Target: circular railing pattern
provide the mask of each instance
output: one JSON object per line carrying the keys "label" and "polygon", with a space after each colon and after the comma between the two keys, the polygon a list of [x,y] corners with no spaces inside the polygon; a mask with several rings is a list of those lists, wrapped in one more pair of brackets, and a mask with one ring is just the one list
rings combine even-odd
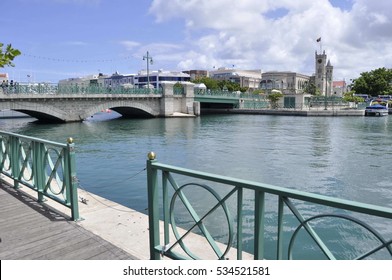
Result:
{"label": "circular railing pattern", "polygon": [[34,175],[33,170],[31,167],[33,166],[32,161],[32,142],[22,142],[22,140],[19,144],[19,149],[21,152],[20,157],[20,162],[22,163],[21,170],[20,170],[22,179],[28,182],[32,182]]}
{"label": "circular railing pattern", "polygon": [[[300,223],[300,224],[295,230],[290,240],[288,251],[288,258],[293,260],[293,247],[297,236],[300,230],[312,221],[319,219],[326,218],[335,218],[347,220],[356,224],[364,228],[374,236],[380,241],[381,245],[368,252],[368,253],[358,257],[357,259],[363,259],[371,255],[384,248],[388,250],[390,256],[392,257],[392,250],[390,246],[392,244],[392,240],[387,241],[374,229],[369,225],[353,217],[341,214],[321,214],[309,218]],[[319,248],[321,246],[318,244]]]}
{"label": "circular railing pattern", "polygon": [[[61,187],[56,179],[54,184],[52,183],[54,178],[55,179],[59,174],[63,174],[63,168],[61,152],[56,149],[48,147],[44,155],[44,167],[46,171],[47,175],[47,180],[46,184],[48,189],[55,195],[65,194],[65,188],[66,188],[64,180],[60,181]],[[54,187],[58,187],[58,191],[54,190]],[[50,165],[54,163],[53,167]]]}
{"label": "circular railing pattern", "polygon": [[[171,200],[170,207],[170,216],[171,226],[177,242],[185,253],[192,259],[199,259],[199,257],[192,252],[188,248],[183,240],[185,236],[189,234],[195,227],[199,227],[203,235],[207,240],[210,244],[210,246],[214,249],[215,253],[219,259],[224,259],[227,254],[232,246],[233,240],[233,221],[228,208],[225,202],[221,198],[217,192],[207,185],[195,183],[188,183],[178,188],[174,193]],[[211,238],[209,235],[208,229],[204,228],[203,222],[209,215],[219,208],[220,206],[224,212],[228,228],[228,238],[226,247],[223,253],[216,252],[214,248],[217,245],[215,239]],[[199,218],[193,207],[189,204],[183,201],[184,191],[187,187],[191,188],[198,187],[202,188],[209,193],[216,199],[217,203],[205,214]],[[177,228],[175,218],[174,209],[176,202],[177,198],[181,199],[182,201],[194,220],[195,224],[181,236]]]}
{"label": "circular railing pattern", "polygon": [[3,171],[10,172],[11,172],[11,162],[9,159],[10,147],[10,145],[11,147],[9,138],[3,137],[1,139],[1,156],[2,154],[1,162]]}

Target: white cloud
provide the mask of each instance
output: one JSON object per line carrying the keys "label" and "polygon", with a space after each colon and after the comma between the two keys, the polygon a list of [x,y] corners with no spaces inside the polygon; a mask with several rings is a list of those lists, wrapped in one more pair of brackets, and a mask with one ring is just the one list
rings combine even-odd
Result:
{"label": "white cloud", "polygon": [[177,63],[178,67],[196,68],[234,65],[239,68],[260,68],[264,71],[275,70],[289,70],[311,75],[314,71],[314,53],[318,46],[315,41],[318,37],[322,36],[322,44],[335,68],[335,79],[355,77],[361,72],[371,70],[377,67],[391,67],[392,62],[389,48],[392,43],[392,24],[389,16],[392,11],[392,2],[388,1],[360,0],[353,0],[353,5],[350,10],[346,2],[344,7],[336,7],[338,1],[334,1],[334,6],[327,0],[314,1],[310,0],[264,0],[243,0],[239,1],[223,0],[154,0],[149,10],[155,17],[157,22],[169,22],[174,19],[183,21],[188,36],[184,43],[190,51],[181,50],[181,57]]}
{"label": "white cloud", "polygon": [[76,46],[85,46],[89,44],[83,41],[69,41],[64,43],[65,45]]}
{"label": "white cloud", "polygon": [[140,46],[140,43],[139,42],[131,41],[121,41],[120,44],[124,46],[127,50],[132,50]]}

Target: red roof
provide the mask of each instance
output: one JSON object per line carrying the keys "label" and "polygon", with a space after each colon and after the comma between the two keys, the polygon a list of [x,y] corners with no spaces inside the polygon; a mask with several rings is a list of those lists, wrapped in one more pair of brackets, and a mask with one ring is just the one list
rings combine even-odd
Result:
{"label": "red roof", "polygon": [[344,81],[334,81],[333,83],[333,87],[345,87],[346,86],[346,82]]}

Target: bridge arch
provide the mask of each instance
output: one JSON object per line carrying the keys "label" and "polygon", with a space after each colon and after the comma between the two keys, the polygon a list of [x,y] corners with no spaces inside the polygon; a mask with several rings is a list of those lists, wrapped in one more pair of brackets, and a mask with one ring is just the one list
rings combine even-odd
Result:
{"label": "bridge arch", "polygon": [[141,103],[132,101],[108,101],[110,102],[105,102],[86,108],[85,112],[81,116],[80,114],[80,119],[83,120],[99,112],[105,111],[106,109],[110,109],[120,114],[124,117],[155,117],[159,116],[159,110],[155,110],[151,107]]}
{"label": "bridge arch", "polygon": [[67,113],[61,109],[51,106],[46,106],[41,103],[37,103],[28,101],[20,102],[1,102],[0,109],[8,109],[26,114],[30,116],[39,120],[44,120],[47,122],[67,122]]}

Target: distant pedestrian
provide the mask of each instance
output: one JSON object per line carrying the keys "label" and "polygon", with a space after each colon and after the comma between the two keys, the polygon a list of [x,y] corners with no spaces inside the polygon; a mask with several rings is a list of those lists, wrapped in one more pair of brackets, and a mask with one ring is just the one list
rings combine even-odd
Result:
{"label": "distant pedestrian", "polygon": [[8,85],[8,84],[4,79],[1,85],[1,89],[2,88],[4,94],[7,94],[8,90],[7,91]]}

